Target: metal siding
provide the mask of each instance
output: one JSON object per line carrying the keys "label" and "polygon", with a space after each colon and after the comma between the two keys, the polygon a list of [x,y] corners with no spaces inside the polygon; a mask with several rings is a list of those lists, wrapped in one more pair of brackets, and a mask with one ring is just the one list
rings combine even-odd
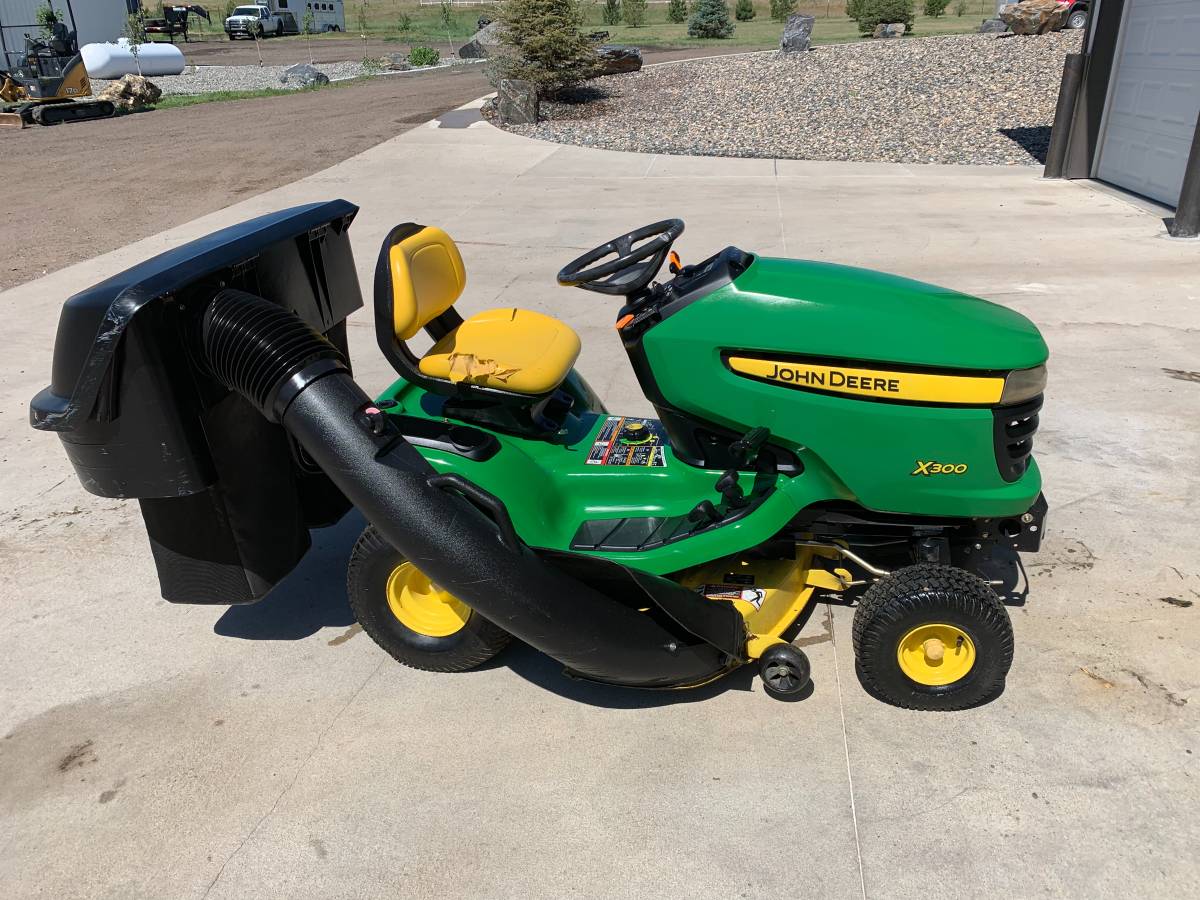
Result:
{"label": "metal siding", "polygon": [[1102,132],[1096,177],[1172,206],[1177,203],[1200,108],[1200,5],[1193,0],[1131,0],[1127,6]]}

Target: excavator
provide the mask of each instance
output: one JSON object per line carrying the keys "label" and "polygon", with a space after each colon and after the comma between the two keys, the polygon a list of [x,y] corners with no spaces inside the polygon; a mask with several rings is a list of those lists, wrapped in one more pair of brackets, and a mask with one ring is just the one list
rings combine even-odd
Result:
{"label": "excavator", "polygon": [[5,54],[4,66],[0,68],[0,126],[24,128],[32,124],[49,125],[112,117],[116,107],[109,100],[91,99],[91,84],[80,53],[75,33],[60,21],[49,26],[48,40],[25,35],[25,48],[23,52]]}

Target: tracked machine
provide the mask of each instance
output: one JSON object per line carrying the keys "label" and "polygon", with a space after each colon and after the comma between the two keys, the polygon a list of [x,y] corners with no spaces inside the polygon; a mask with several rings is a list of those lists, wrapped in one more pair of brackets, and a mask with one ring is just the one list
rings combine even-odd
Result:
{"label": "tracked machine", "polygon": [[5,54],[4,66],[0,66],[0,126],[24,128],[32,124],[50,125],[106,118],[115,115],[115,105],[109,101],[92,98],[91,84],[80,54],[75,33],[70,31],[64,23],[58,22],[51,26],[49,40],[42,40],[25,35],[25,51]]}

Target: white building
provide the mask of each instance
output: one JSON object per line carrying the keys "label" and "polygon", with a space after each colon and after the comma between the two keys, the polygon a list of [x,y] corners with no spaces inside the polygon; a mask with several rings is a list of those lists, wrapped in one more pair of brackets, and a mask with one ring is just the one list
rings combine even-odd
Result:
{"label": "white building", "polygon": [[41,36],[41,29],[37,22],[37,10],[49,3],[72,30],[76,31],[79,45],[96,42],[115,41],[121,34],[128,15],[139,7],[139,0],[0,0],[0,60],[4,52],[18,52],[24,49],[24,35]]}

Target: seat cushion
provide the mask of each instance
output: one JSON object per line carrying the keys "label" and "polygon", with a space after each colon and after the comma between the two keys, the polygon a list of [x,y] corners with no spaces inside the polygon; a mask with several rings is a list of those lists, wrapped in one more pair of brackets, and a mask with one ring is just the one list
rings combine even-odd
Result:
{"label": "seat cushion", "polygon": [[579,337],[569,326],[554,318],[534,311],[515,309],[499,309],[482,312],[467,319],[456,329],[439,340],[420,361],[420,371],[427,376],[532,395],[548,393],[562,383],[578,356],[581,346]]}

